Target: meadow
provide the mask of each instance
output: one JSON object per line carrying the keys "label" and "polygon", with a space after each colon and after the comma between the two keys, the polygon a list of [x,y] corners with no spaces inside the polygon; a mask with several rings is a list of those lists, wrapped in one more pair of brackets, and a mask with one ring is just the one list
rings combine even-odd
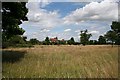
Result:
{"label": "meadow", "polygon": [[85,46],[71,45],[35,45],[35,47],[29,48],[13,48],[3,49],[2,52],[3,55],[1,56],[3,57],[2,62],[2,68],[3,66],[2,73],[2,77],[5,78],[117,78],[118,76],[118,46],[111,47],[113,46],[109,45],[89,45]]}

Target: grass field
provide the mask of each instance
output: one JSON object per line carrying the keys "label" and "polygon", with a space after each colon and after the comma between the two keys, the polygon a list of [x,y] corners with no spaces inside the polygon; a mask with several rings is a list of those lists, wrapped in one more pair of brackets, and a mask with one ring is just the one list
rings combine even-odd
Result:
{"label": "grass field", "polygon": [[37,45],[33,48],[14,48],[4,49],[3,52],[3,74],[3,78],[47,78],[45,77],[50,78],[117,78],[118,76],[118,47],[116,46],[113,47],[109,46],[102,45],[96,46],[80,46],[70,45],[72,46],[67,45],[61,46],[63,45],[57,46],[59,45],[47,46],[43,46]]}

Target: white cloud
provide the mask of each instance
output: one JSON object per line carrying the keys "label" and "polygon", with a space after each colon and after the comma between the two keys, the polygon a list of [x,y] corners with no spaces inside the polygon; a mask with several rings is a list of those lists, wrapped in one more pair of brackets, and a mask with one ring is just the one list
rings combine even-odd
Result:
{"label": "white cloud", "polygon": [[76,10],[71,12],[68,16],[64,17],[63,21],[64,19],[65,22],[63,23],[68,24],[72,24],[79,23],[83,21],[92,21],[90,20],[95,21],[95,20],[102,21],[112,21],[116,20],[117,22],[118,18],[118,6],[117,5],[119,4],[115,3],[116,2],[112,0],[108,1],[110,0],[105,0],[103,1],[99,2],[101,3],[95,2],[91,2],[91,3],[86,5],[85,7],[76,9]]}
{"label": "white cloud", "polygon": [[44,27],[48,28],[49,26],[49,28],[54,27],[57,25],[59,24],[57,23],[61,23],[61,20],[59,19],[60,15],[59,16],[58,11],[52,11],[54,12],[48,11],[47,10],[40,8],[42,7],[40,6],[44,4],[44,6],[42,6],[43,8],[44,7],[50,3],[46,4],[45,3],[47,2],[28,2],[26,6],[27,6],[28,10],[27,16],[29,21],[30,22],[34,22],[36,25],[37,26],[44,28],[42,27],[46,28]]}
{"label": "white cloud", "polygon": [[43,30],[40,31],[42,32],[47,32],[51,31],[47,29],[43,29]]}
{"label": "white cloud", "polygon": [[52,2],[51,0],[28,0],[29,3],[38,3],[42,9],[43,6],[44,7]]}
{"label": "white cloud", "polygon": [[[47,36],[52,37],[56,37],[56,36],[60,39],[70,39],[70,37],[75,37],[76,40],[80,39],[79,38],[80,30],[88,29],[89,33],[91,33],[93,35],[93,39],[96,39],[100,34],[106,32],[103,30],[108,30],[108,28],[102,29],[105,27],[101,24],[103,23],[95,22],[97,23],[91,23],[92,20],[93,21],[100,21],[101,19],[101,22],[106,21],[110,22],[110,24],[112,20],[117,20],[118,17],[116,16],[118,15],[117,10],[117,3],[114,3],[114,0],[98,0],[101,1],[100,3],[96,2],[92,2],[88,4],[82,8],[79,8],[67,15],[66,17],[62,18],[61,17],[58,11],[48,11],[42,8],[46,7],[45,6],[50,4],[50,1],[48,0],[44,0],[45,1],[41,2],[42,0],[39,0],[40,2],[28,2],[26,6],[27,6],[28,10],[29,10],[27,16],[29,20],[30,21],[24,22],[23,22],[25,30],[28,30],[28,32],[26,31],[27,32],[23,35],[27,35],[29,39],[34,37],[39,39],[40,40],[45,40],[43,39]],[[52,32],[52,29],[50,29],[58,26],[59,26],[67,28],[62,32]],[[67,26],[71,25],[72,23],[76,29],[76,31],[72,32],[71,29],[67,29],[71,27],[65,27]],[[31,33],[33,28],[34,32],[36,31],[36,33]],[[75,26],[79,26],[81,27],[77,28]],[[72,1],[74,0],[70,0]],[[90,23],[88,23],[89,21]]]}
{"label": "white cloud", "polygon": [[64,30],[64,32],[68,32],[72,30],[71,29],[68,29]]}
{"label": "white cloud", "polygon": [[[44,2],[91,2],[95,1],[99,2],[104,0],[28,0],[31,2],[41,2],[39,1]],[[107,0],[110,2],[117,1],[118,2],[120,0]]]}
{"label": "white cloud", "polygon": [[95,34],[99,34],[99,31],[91,31],[88,33]]}

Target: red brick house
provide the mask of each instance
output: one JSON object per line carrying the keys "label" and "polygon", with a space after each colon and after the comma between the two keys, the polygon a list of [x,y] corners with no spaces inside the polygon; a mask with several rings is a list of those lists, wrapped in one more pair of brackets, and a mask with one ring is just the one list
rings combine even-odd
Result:
{"label": "red brick house", "polygon": [[57,36],[56,38],[50,38],[50,42],[58,42]]}

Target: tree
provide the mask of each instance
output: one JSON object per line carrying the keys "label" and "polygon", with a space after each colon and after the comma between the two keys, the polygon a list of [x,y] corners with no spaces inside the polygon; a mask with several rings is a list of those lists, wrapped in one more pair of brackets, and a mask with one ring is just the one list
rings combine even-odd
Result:
{"label": "tree", "polygon": [[86,44],[88,44],[89,38],[93,35],[89,34],[88,33],[87,28],[85,31],[81,31],[80,38],[81,45],[82,43],[85,47]]}
{"label": "tree", "polygon": [[58,37],[55,37],[55,39],[56,41],[52,44],[57,45],[59,44]]}
{"label": "tree", "polygon": [[73,37],[72,36],[70,40],[72,45],[73,44],[75,43],[75,42]]}
{"label": "tree", "polygon": [[120,45],[120,22],[113,21],[111,26],[111,30],[108,31],[105,35],[105,36],[107,40],[108,41],[112,43],[112,45],[115,44]]}
{"label": "tree", "polygon": [[115,42],[116,41],[116,37],[117,37],[115,32],[111,30],[109,31],[105,34],[105,36],[107,40],[107,41],[112,43],[112,46]]}
{"label": "tree", "polygon": [[49,45],[50,43],[49,37],[46,37],[45,42],[46,45]]}
{"label": "tree", "polygon": [[73,44],[75,42],[73,36],[70,40],[72,41]]}
{"label": "tree", "polygon": [[99,44],[106,44],[106,40],[104,36],[100,35],[98,41]]}
{"label": "tree", "polygon": [[115,40],[115,44],[116,44],[120,45],[120,22],[113,21],[111,26],[111,30],[112,29],[114,34],[116,35]]}
{"label": "tree", "polygon": [[24,2],[3,2],[2,5],[2,35],[3,41],[5,41],[9,40],[12,36],[19,35],[24,35],[22,34],[26,31],[19,27],[19,25],[23,22],[21,21],[26,21],[27,19],[26,15],[28,11],[25,5],[27,4]]}
{"label": "tree", "polygon": [[8,40],[6,40],[8,41],[1,43],[5,45],[2,45],[2,48],[6,48],[12,46],[13,47],[17,47],[17,45],[24,44],[25,44],[25,41],[22,39],[24,38],[19,35],[15,35],[13,36]]}
{"label": "tree", "polygon": [[120,22],[113,21],[111,27],[112,30],[116,32],[116,33],[120,35]]}
{"label": "tree", "polygon": [[39,44],[39,39],[38,41],[35,37],[34,39],[30,39],[30,41],[29,42],[34,45],[37,44]]}
{"label": "tree", "polygon": [[98,43],[98,41],[96,40],[90,40],[89,43],[91,45],[97,45]]}
{"label": "tree", "polygon": [[18,35],[16,36],[17,35],[13,36],[9,39],[9,42],[13,44],[13,45],[18,44],[24,44],[25,42],[21,36]]}
{"label": "tree", "polygon": [[26,42],[27,37],[25,36],[23,36],[23,40]]}
{"label": "tree", "polygon": [[70,45],[73,44],[75,44],[74,38],[72,36],[71,39],[66,42]]}

